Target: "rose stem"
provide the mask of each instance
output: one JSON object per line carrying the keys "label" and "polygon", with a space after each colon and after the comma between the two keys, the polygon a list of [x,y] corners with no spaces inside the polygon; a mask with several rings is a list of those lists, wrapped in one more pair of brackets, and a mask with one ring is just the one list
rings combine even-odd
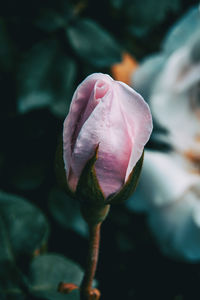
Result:
{"label": "rose stem", "polygon": [[92,288],[92,284],[96,269],[98,260],[99,249],[100,237],[100,233],[101,221],[100,223],[93,225],[89,225],[89,246],[87,263],[82,283],[80,288],[81,300],[88,300],[93,299],[91,296]]}

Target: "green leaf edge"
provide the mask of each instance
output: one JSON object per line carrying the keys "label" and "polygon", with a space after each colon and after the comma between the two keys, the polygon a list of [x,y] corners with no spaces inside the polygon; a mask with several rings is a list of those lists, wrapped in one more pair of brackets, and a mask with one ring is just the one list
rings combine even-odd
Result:
{"label": "green leaf edge", "polygon": [[61,135],[58,142],[57,150],[56,148],[55,163],[55,172],[57,181],[60,187],[64,189],[65,191],[70,197],[75,198],[75,194],[70,188],[67,182],[67,177],[64,164],[63,153],[63,138]]}
{"label": "green leaf edge", "polygon": [[98,158],[98,151],[99,145],[95,148],[95,152],[92,158],[88,160],[82,172],[78,182],[75,194],[78,199],[82,202],[84,201],[86,203],[91,204],[91,203],[97,206],[105,204],[105,197],[97,179],[96,173],[94,165],[96,161]]}

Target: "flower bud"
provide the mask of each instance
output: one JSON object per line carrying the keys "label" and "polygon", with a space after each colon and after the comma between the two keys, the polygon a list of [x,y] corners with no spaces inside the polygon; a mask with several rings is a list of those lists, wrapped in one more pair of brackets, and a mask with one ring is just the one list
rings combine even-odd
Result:
{"label": "flower bud", "polygon": [[69,188],[83,203],[93,203],[94,207],[117,202],[120,202],[129,196],[136,184],[141,169],[142,163],[144,146],[147,142],[150,136],[152,129],[152,120],[150,111],[147,104],[140,95],[127,85],[119,81],[115,81],[108,75],[96,73],[89,76],[79,85],[74,94],[69,113],[64,122],[63,141],[63,154],[65,166],[67,182]]}

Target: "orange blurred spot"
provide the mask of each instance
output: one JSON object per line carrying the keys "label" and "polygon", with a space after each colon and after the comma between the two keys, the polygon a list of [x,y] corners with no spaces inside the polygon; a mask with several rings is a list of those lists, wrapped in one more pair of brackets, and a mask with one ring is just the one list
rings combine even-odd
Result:
{"label": "orange blurred spot", "polygon": [[192,171],[195,173],[198,173],[199,175],[200,171],[200,154],[198,153],[193,152],[195,151],[190,150],[185,152],[184,153],[185,157],[191,162],[192,162],[195,167],[196,168]]}
{"label": "orange blurred spot", "polygon": [[124,52],[122,56],[122,62],[117,64],[115,64],[111,67],[111,71],[112,75],[115,80],[121,81],[129,85],[131,84],[131,77],[133,72],[138,68],[138,64],[136,60],[129,54],[125,52]]}
{"label": "orange blurred spot", "polygon": [[59,292],[63,294],[68,294],[72,292],[74,290],[79,288],[78,286],[72,283],[66,283],[60,282],[58,286],[58,292]]}
{"label": "orange blurred spot", "polygon": [[198,153],[196,153],[192,150],[188,150],[190,151],[186,151],[185,154],[185,155],[187,158],[195,163],[200,163],[200,154]]}
{"label": "orange blurred spot", "polygon": [[33,254],[34,257],[38,256],[39,254],[40,256],[40,249],[36,249]]}
{"label": "orange blurred spot", "polygon": [[47,252],[47,244],[45,243],[39,248],[35,249],[33,253],[33,257],[37,257],[39,255],[43,254]]}
{"label": "orange blurred spot", "polygon": [[97,289],[95,288],[91,290],[90,293],[89,299],[92,300],[99,300],[101,295],[100,291]]}
{"label": "orange blurred spot", "polygon": [[200,134],[196,135],[196,141],[199,142],[200,142]]}

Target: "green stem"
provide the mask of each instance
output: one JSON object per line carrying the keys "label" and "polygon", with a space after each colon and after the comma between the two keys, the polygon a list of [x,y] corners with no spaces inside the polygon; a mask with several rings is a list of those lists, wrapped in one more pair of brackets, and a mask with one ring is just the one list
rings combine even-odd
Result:
{"label": "green stem", "polygon": [[100,223],[93,225],[89,225],[89,248],[88,255],[87,264],[83,280],[80,288],[81,300],[91,300],[92,298],[92,283],[95,275],[98,259],[99,249],[100,237],[100,233],[101,221]]}

